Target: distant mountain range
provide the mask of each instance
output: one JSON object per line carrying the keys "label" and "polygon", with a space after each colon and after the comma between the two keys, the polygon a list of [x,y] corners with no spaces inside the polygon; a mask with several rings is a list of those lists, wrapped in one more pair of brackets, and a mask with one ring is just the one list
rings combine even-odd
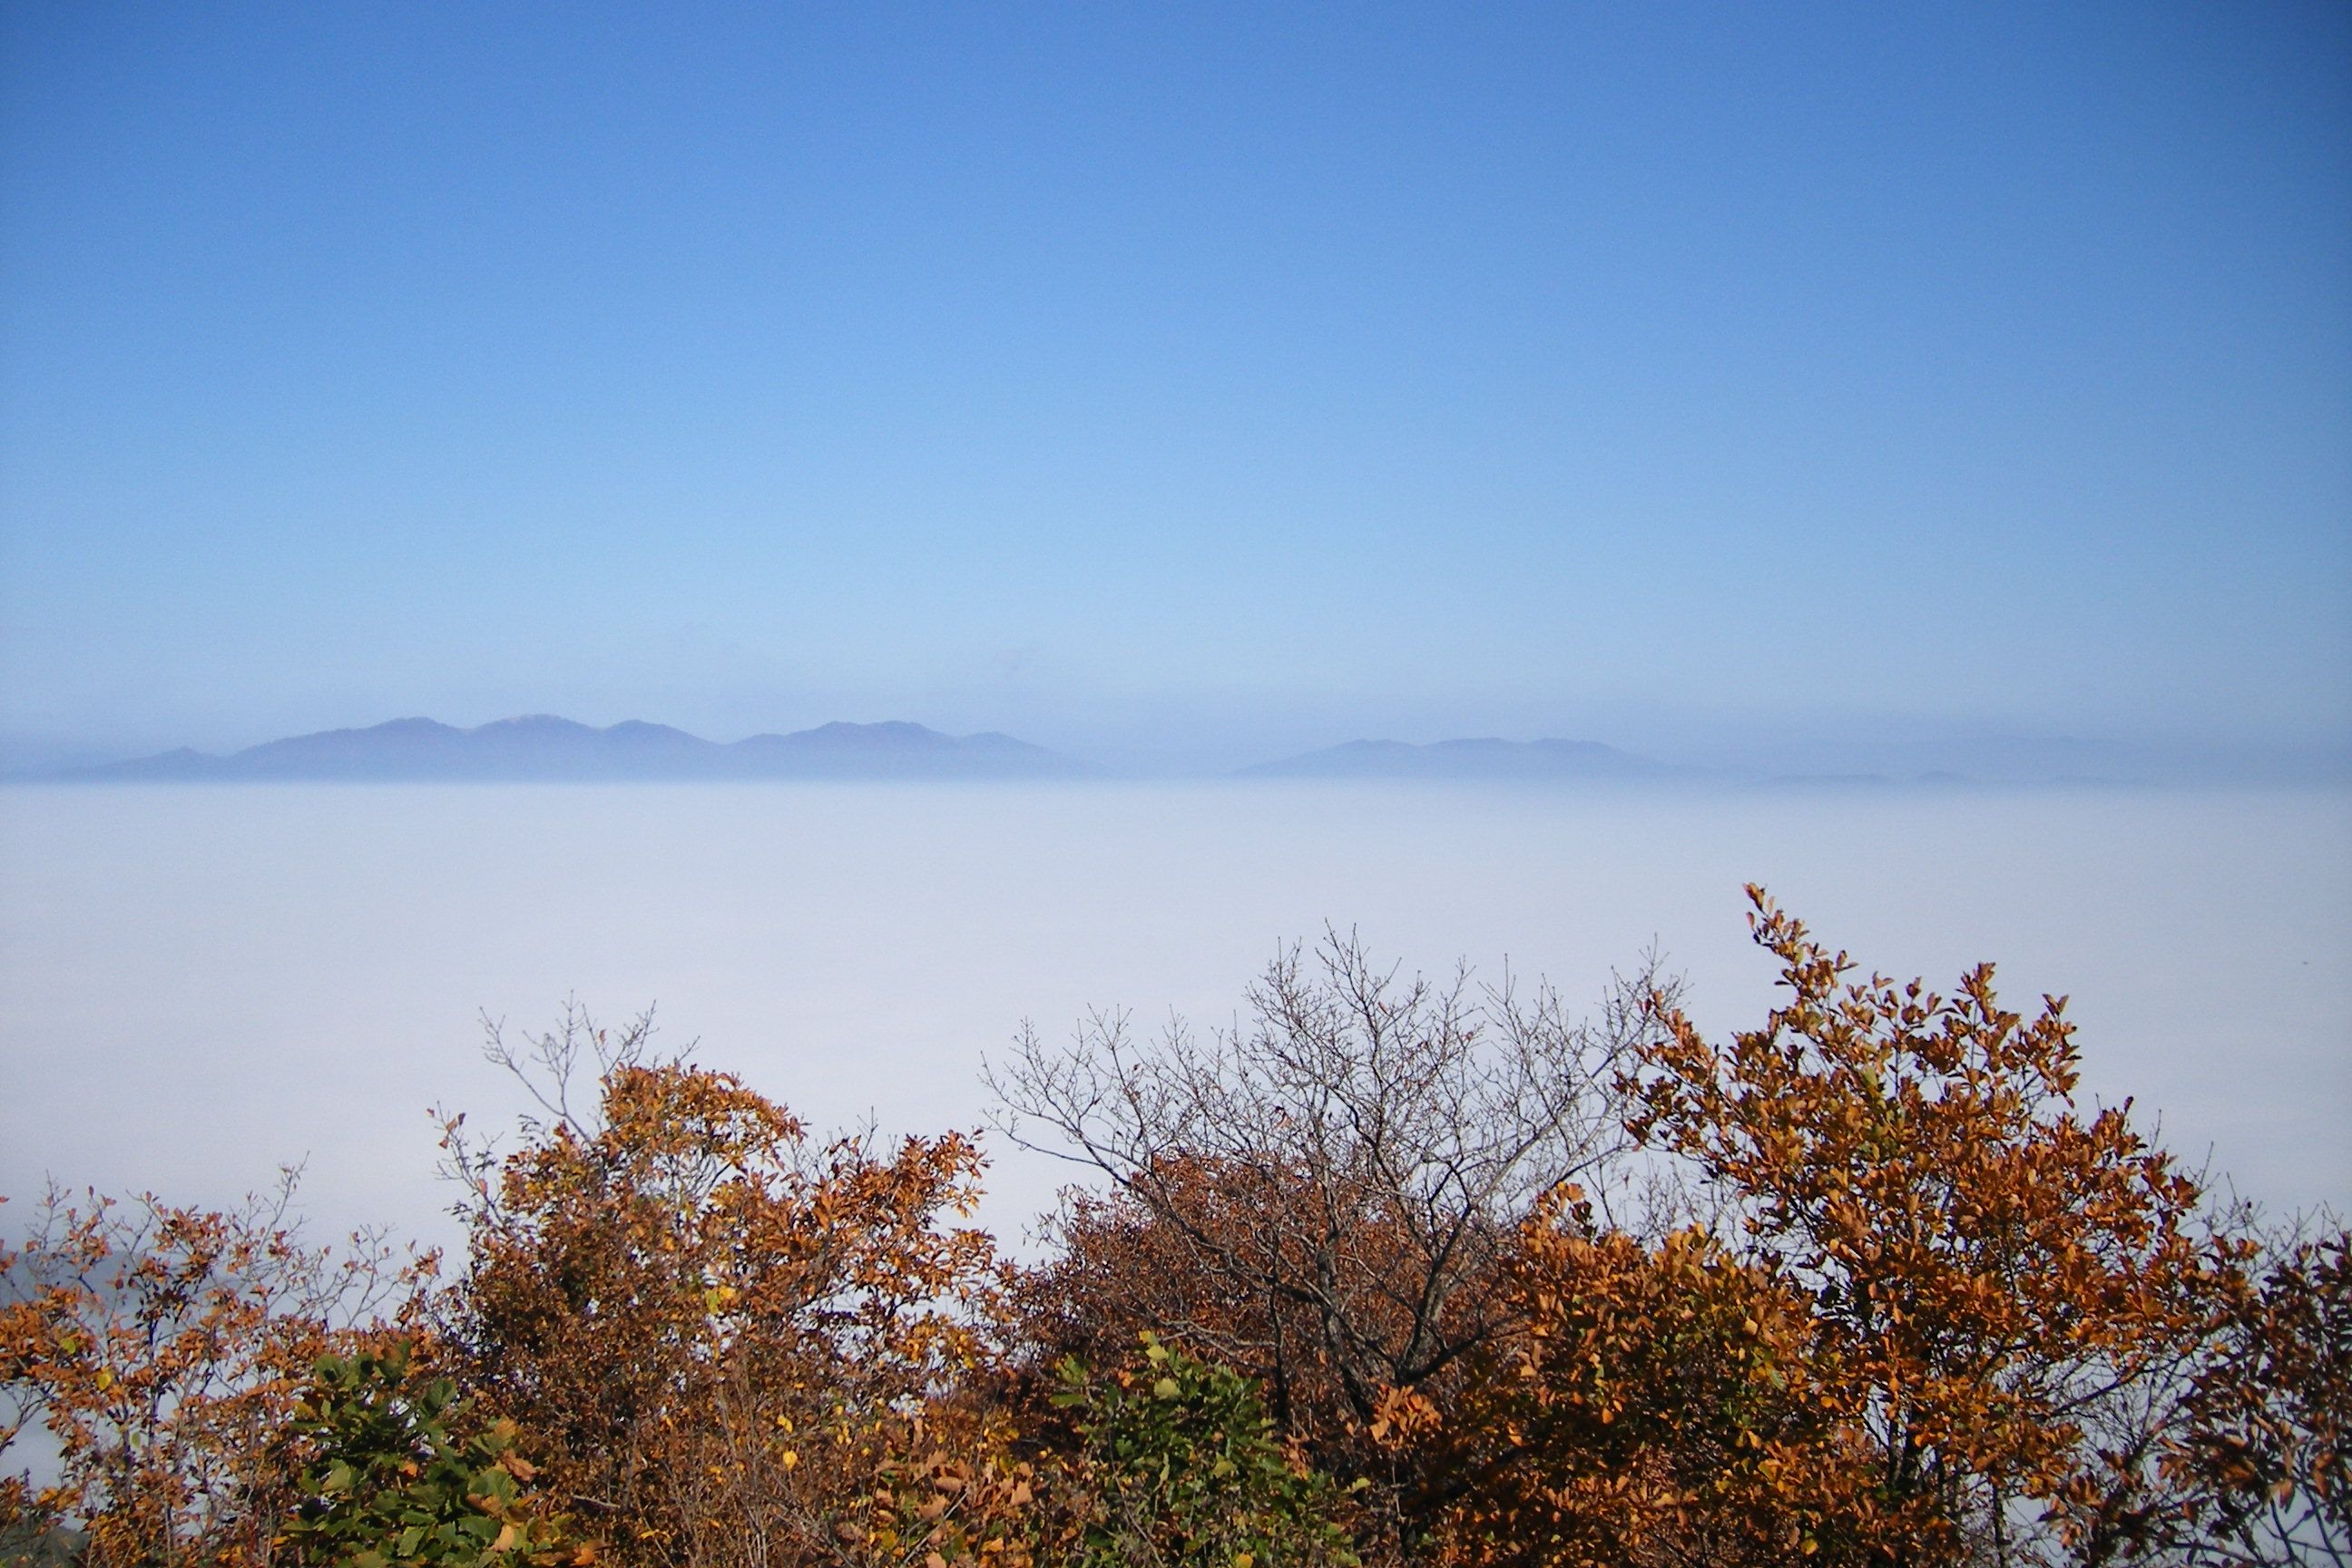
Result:
{"label": "distant mountain range", "polygon": [[[833,723],[788,734],[767,733],[723,745],[667,726],[634,721],[602,728],[537,714],[463,729],[420,718],[281,739],[222,756],[184,749],[134,760],[3,774],[21,781],[91,782],[259,781],[379,782],[997,779],[1029,780],[1103,776],[1096,766],[995,731],[953,737],[913,722]],[[2352,783],[2352,752],[2341,748],[2238,750],[1998,738],[1881,749],[1883,755],[1850,758],[1822,750],[1722,768],[1675,764],[1586,740],[1454,739],[1425,744],[1366,739],[1240,769],[1227,777],[1244,780],[1484,781],[1507,783],[1874,790],[2078,784]]]}
{"label": "distant mountain range", "polygon": [[1418,745],[1395,741],[1362,740],[1241,770],[1235,776],[1244,778],[1491,780],[1635,782],[1696,780],[1715,776],[1707,770],[1676,766],[1593,742],[1551,739],[1520,742],[1496,739],[1461,739]]}
{"label": "distant mountain range", "polygon": [[911,722],[835,723],[788,734],[761,734],[722,745],[667,726],[633,721],[601,729],[553,716],[533,715],[461,729],[420,717],[278,740],[222,757],[183,749],[151,757],[53,773],[51,779],[89,782],[268,781],[392,782],[989,779],[1076,777],[1093,771],[1075,760],[997,732],[952,737]]}

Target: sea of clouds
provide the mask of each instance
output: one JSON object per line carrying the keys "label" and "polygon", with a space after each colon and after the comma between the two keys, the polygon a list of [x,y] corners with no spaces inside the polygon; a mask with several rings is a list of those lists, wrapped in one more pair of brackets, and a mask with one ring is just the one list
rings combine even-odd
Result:
{"label": "sea of clouds", "polygon": [[[46,1180],[217,1204],[307,1162],[304,1205],[322,1236],[366,1220],[448,1241],[427,1106],[441,1102],[499,1125],[521,1102],[478,1053],[483,1013],[522,1033],[547,1026],[569,995],[614,1023],[655,1005],[663,1043],[743,1076],[821,1127],[873,1119],[886,1133],[979,1126],[987,1100],[977,1074],[1026,1018],[1058,1035],[1089,1007],[1129,1006],[1144,1030],[1181,1011],[1202,1028],[1231,1021],[1246,982],[1283,943],[1341,925],[1408,967],[1548,977],[1572,1003],[1591,1004],[1654,943],[1688,980],[1694,1016],[1717,1031],[1754,1022],[1772,1000],[1771,962],[1747,943],[1741,884],[1757,880],[1867,966],[1948,984],[1967,963],[1991,958],[2011,1006],[2071,993],[2090,1096],[2122,1100],[2193,1164],[2207,1161],[2276,1212],[2352,1196],[2352,795],[2336,790],[1797,790],[1675,795],[1432,785],[1076,784],[1010,786],[20,786],[0,793],[0,1171],[13,1226]],[[986,1223],[1013,1238],[1070,1172],[999,1143]]]}

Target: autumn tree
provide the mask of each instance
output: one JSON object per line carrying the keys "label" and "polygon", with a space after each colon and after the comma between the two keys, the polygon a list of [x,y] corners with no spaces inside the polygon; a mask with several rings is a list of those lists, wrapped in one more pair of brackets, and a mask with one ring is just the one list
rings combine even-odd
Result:
{"label": "autumn tree", "polygon": [[2339,1227],[2315,1236],[2292,1233],[2271,1244],[2260,1264],[2231,1275],[2218,1334],[2164,1436],[2162,1468],[2185,1500],[2179,1520],[2178,1555],[2200,1568],[2286,1568],[2293,1564],[2352,1564],[2352,1233]]}
{"label": "autumn tree", "polygon": [[1013,1138],[1075,1160],[1108,1179],[1108,1193],[1074,1195],[1053,1227],[1060,1255],[1026,1282],[1027,1328],[1045,1352],[1105,1357],[1148,1329],[1260,1379],[1279,1426],[1343,1477],[1376,1479],[1407,1536],[1421,1529],[1412,1458],[1372,1444],[1368,1433],[1400,1391],[1444,1399],[1476,1352],[1507,1325],[1511,1300],[1497,1290],[1496,1266],[1520,1219],[1541,1194],[1580,1175],[1601,1184],[1624,1140],[1616,1081],[1643,1019],[1619,1008],[1591,1026],[1573,1020],[1549,988],[1475,987],[1465,971],[1442,982],[1376,965],[1355,938],[1331,934],[1311,957],[1295,947],[1282,952],[1248,993],[1248,1022],[1200,1040],[1179,1020],[1154,1042],[1136,1039],[1123,1014],[1093,1016],[1066,1047],[1050,1047],[1029,1029],[988,1075]]}
{"label": "autumn tree", "polygon": [[[650,1056],[644,1025],[613,1035],[568,1012],[563,1028],[514,1051],[494,1031],[490,1052],[538,1087],[543,1107],[521,1146],[501,1156],[450,1119],[447,1145],[470,1229],[469,1268],[453,1303],[452,1337],[466,1352],[468,1386],[519,1426],[562,1505],[580,1513],[626,1563],[716,1564],[971,1559],[983,1544],[1007,1568],[1024,1558],[1013,1519],[1029,1489],[990,1414],[948,1396],[985,1354],[979,1308],[997,1280],[990,1239],[951,1223],[971,1211],[982,1159],[971,1142],[954,1134],[884,1148],[869,1136],[814,1140],[793,1115],[730,1076]],[[574,1104],[574,1070],[594,1060],[595,1101]]]}
{"label": "autumn tree", "polygon": [[1447,1408],[1416,1402],[1397,1417],[1433,1454],[1452,1505],[1443,1531],[1447,1562],[1483,1568],[1758,1568],[1801,1560],[1820,1550],[1822,1463],[1838,1469],[1842,1444],[1811,1383],[1806,1304],[1798,1293],[1697,1226],[1650,1243],[1601,1223],[1573,1187],[1548,1196],[1523,1226],[1504,1274],[1520,1326],[1481,1358],[1478,1374]]}
{"label": "autumn tree", "polygon": [[1822,1516],[1814,1544],[1832,1560],[1878,1563],[2102,1562],[2125,1559],[2150,1544],[2161,1508],[2156,1449],[2168,1399],[2210,1333],[2213,1301],[2231,1261],[2200,1229],[2200,1187],[2132,1128],[2125,1107],[2086,1110],[2076,1104],[2077,1053],[2059,998],[2030,1019],[2000,1007],[1989,965],[1969,972],[1950,997],[1876,976],[1850,983],[1852,966],[1751,888],[1756,940],[1780,961],[1786,997],[1760,1026],[1714,1044],[1667,1000],[1656,1009],[1665,1030],[1643,1055],[1635,1131],[1686,1161],[1735,1220],[1725,1243],[1744,1265],[1802,1300],[1801,1373],[1825,1425],[1805,1504]]}
{"label": "autumn tree", "polygon": [[364,1233],[341,1252],[305,1243],[292,1211],[292,1173],[273,1191],[221,1212],[169,1205],[149,1194],[125,1200],[50,1192],[17,1249],[0,1249],[0,1448],[34,1423],[45,1428],[57,1452],[55,1479],[38,1487],[22,1474],[0,1486],[0,1529],[23,1540],[69,1530],[91,1568],[125,1564],[264,1564],[273,1560],[278,1528],[297,1492],[297,1471],[278,1440],[321,1353],[366,1346],[390,1329],[384,1320],[407,1309],[432,1260],[402,1255]]}

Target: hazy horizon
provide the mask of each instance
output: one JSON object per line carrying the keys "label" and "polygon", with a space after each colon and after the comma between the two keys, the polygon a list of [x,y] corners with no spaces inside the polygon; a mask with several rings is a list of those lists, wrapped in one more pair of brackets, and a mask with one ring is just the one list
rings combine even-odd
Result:
{"label": "hazy horizon", "polygon": [[[1865,736],[1717,731],[1710,738],[1665,736],[1663,747],[1633,748],[1590,734],[1493,735],[1431,731],[1403,734],[1308,730],[1317,741],[1287,751],[1245,751],[1230,739],[1221,746],[1197,735],[1160,736],[1156,744],[1047,750],[1106,778],[1179,780],[1230,777],[1364,741],[1429,745],[1498,739],[1513,746],[1553,739],[1597,744],[1691,773],[1767,779],[1878,776],[1895,781],[1928,776],[1986,784],[2311,784],[2352,777],[2352,740],[2248,743],[2142,737],[2122,739],[1885,723]],[[181,742],[141,749],[69,746],[0,748],[0,782],[40,782],[79,769],[162,757],[186,750],[221,759],[248,749],[246,744],[195,745]],[[420,721],[445,722],[433,714],[401,717],[309,733],[339,734]],[[863,728],[921,722],[899,717],[877,721],[828,721],[808,729]],[[503,714],[480,729],[545,718],[581,723],[570,714]],[[694,735],[721,746],[779,731]],[[596,730],[636,724],[683,729],[634,713]],[[252,745],[297,738],[270,734]],[[1011,737],[1035,745],[1031,735]]]}

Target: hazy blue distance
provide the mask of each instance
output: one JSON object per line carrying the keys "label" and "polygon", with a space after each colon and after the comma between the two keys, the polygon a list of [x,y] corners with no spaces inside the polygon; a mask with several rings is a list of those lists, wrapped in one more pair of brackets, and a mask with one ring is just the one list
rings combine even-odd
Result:
{"label": "hazy blue distance", "polygon": [[991,730],[1110,764],[1232,767],[1359,737],[1582,736],[1681,761],[1787,760],[1787,748],[1985,732],[2283,744],[2352,733],[2352,21],[2341,6],[2128,4],[2053,7],[793,7],[7,6],[0,25],[0,739],[19,761],[93,759],[425,715],[465,725],[529,711],[665,722],[722,740],[848,719]]}
{"label": "hazy blue distance", "polygon": [[1084,764],[997,733],[952,738],[911,723],[831,724],[789,735],[765,734],[723,746],[674,729],[632,721],[594,729],[556,716],[536,715],[463,730],[420,719],[282,739],[225,756],[185,751],[30,777],[36,782],[576,782],[763,781],[1064,778],[1088,774]]}

